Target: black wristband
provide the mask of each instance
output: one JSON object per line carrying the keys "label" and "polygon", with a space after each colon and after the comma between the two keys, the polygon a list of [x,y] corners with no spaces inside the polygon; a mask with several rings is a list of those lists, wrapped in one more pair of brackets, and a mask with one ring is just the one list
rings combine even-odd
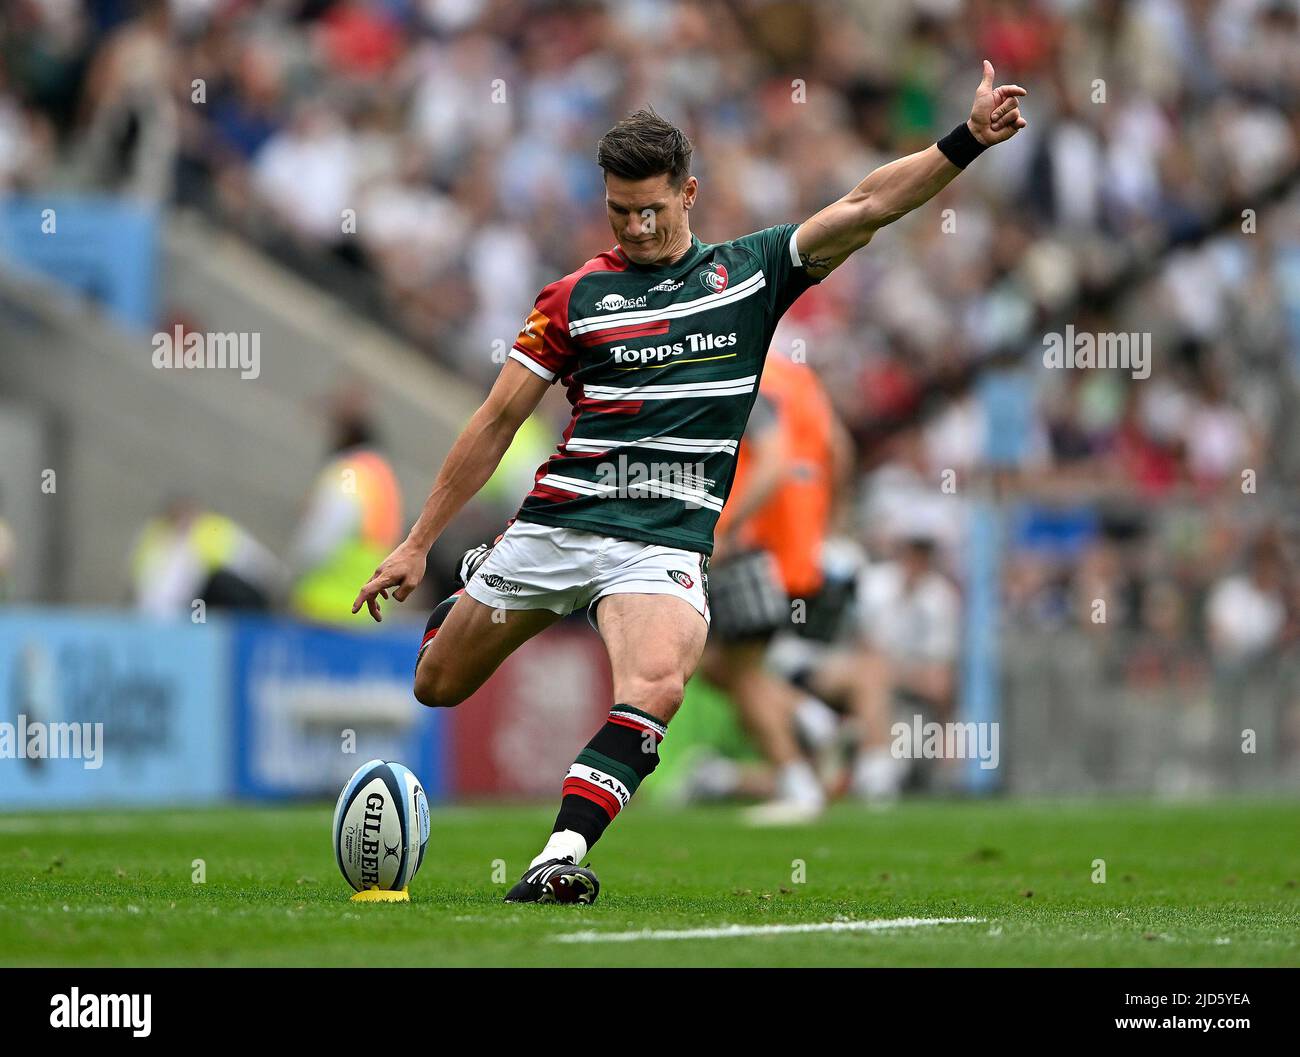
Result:
{"label": "black wristband", "polygon": [[975,138],[966,122],[962,122],[948,134],[937,142],[938,149],[959,169],[963,169],[987,148]]}

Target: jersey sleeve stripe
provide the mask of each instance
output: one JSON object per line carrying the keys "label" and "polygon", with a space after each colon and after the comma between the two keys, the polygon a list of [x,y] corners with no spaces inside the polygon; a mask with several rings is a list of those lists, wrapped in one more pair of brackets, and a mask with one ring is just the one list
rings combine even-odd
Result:
{"label": "jersey sleeve stripe", "polygon": [[803,263],[799,255],[797,244],[798,227],[792,233],[788,244],[789,252],[791,257],[792,263],[795,267],[803,267]]}
{"label": "jersey sleeve stripe", "polygon": [[546,368],[526,354],[516,346],[510,350],[508,357],[517,361],[548,382],[553,381],[556,376],[554,372]]}

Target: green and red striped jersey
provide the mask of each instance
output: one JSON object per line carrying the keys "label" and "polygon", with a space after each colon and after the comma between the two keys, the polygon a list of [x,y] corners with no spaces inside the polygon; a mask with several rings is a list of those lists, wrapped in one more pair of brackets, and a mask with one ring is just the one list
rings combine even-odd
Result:
{"label": "green and red striped jersey", "polygon": [[632,263],[617,246],[542,290],[509,355],[548,381],[563,381],[573,413],[556,452],[537,471],[534,487],[518,510],[517,519],[711,554],[714,528],[733,479],[738,445],[756,398],[769,344],[781,315],[815,282],[803,269],[793,240],[798,225],[785,223],[724,243],[706,245],[693,235],[690,250],[674,264],[650,267]]}

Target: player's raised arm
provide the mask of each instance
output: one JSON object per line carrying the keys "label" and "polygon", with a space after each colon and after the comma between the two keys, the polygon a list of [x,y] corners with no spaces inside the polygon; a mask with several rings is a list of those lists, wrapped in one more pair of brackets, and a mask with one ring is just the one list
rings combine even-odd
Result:
{"label": "player's raised arm", "polygon": [[885,165],[871,172],[857,187],[804,222],[797,231],[796,244],[801,261],[811,277],[822,278],[871,240],[876,230],[891,223],[928,201],[988,146],[1005,141],[1026,125],[1018,107],[1018,98],[1027,94],[1018,84],[993,87],[994,67],[985,59],[982,80],[978,87],[969,119],[931,147]]}
{"label": "player's raised arm", "polygon": [[382,620],[378,599],[387,597],[390,590],[397,601],[404,601],[422,580],[429,548],[451,520],[495,471],[520,426],[538,406],[550,382],[514,359],[508,359],[488,395],[449,450],[421,513],[407,537],[384,561],[360,591],[351,610],[356,614],[365,603],[375,621]]}

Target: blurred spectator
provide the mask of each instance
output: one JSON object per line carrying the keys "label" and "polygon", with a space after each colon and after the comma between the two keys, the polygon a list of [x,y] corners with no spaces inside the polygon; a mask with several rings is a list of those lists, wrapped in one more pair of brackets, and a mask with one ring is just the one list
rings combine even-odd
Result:
{"label": "blurred spectator", "polygon": [[52,162],[54,145],[54,136],[52,124],[47,117],[35,109],[24,105],[15,97],[5,94],[3,82],[4,71],[0,68],[0,193],[27,190],[37,185],[46,174]]}
{"label": "blurred spectator", "polygon": [[233,520],[203,508],[187,496],[172,501],[160,516],[150,521],[141,532],[131,558],[134,600],[139,611],[156,618],[194,617],[194,603],[202,601],[208,609],[266,610],[279,592],[284,571],[273,555]]}
{"label": "blurred spectator", "polygon": [[351,610],[358,591],[399,541],[404,530],[401,491],[389,461],[381,451],[362,393],[353,389],[339,394],[331,411],[331,457],[318,476],[301,519],[290,557],[295,580],[291,592],[291,607],[298,616],[319,623],[356,627]]}
{"label": "blurred spectator", "polygon": [[355,206],[355,172],[358,161],[356,143],[340,117],[321,100],[303,101],[287,127],[271,135],[255,156],[252,185],[278,221],[291,235],[326,248],[333,248],[343,241],[343,209]]}
{"label": "blurred spectator", "polygon": [[178,134],[173,82],[174,53],[167,0],[142,0],[139,17],[114,31],[95,54],[87,75],[82,104],[84,129],[82,141],[83,161],[90,184],[116,193],[157,204],[170,195]]}
{"label": "blurred spectator", "polygon": [[857,751],[849,781],[850,792],[866,801],[887,802],[897,797],[914,766],[905,756],[896,755],[892,728],[897,718],[912,728],[912,716],[922,715],[925,722],[953,720],[961,635],[961,597],[953,583],[936,567],[936,539],[916,528],[899,539],[889,560],[874,561],[860,572],[857,589],[857,629],[844,648],[821,658],[806,685],[816,696],[843,709],[852,717]]}
{"label": "blurred spectator", "polygon": [[1280,643],[1287,616],[1286,603],[1288,588],[1284,559],[1273,540],[1265,538],[1255,543],[1251,549],[1246,570],[1223,577],[1213,588],[1207,603],[1207,621],[1210,641],[1216,661],[1229,666],[1239,667],[1267,653]]}
{"label": "blurred spectator", "polygon": [[873,564],[861,574],[859,616],[862,633],[870,648],[888,661],[890,689],[941,717],[949,718],[954,704],[955,672],[960,639],[960,596],[951,582],[935,567],[935,540],[914,534],[900,543],[896,560]]}

